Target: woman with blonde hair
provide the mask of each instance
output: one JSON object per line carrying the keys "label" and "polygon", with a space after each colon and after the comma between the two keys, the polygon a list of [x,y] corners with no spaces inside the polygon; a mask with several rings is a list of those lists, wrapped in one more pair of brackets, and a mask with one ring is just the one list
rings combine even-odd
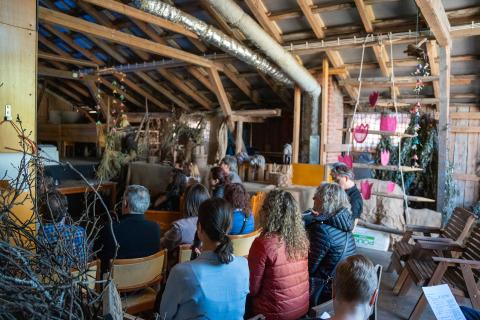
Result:
{"label": "woman with blonde hair", "polygon": [[309,244],[297,203],[291,193],[281,190],[273,190],[266,197],[260,216],[260,224],[263,230],[261,235],[254,240],[248,256],[250,273],[250,287],[251,313],[256,314],[262,314],[268,319],[298,319],[305,315],[308,311],[309,304],[308,253]]}
{"label": "woman with blonde hair", "polygon": [[304,219],[310,242],[310,248],[308,260],[310,279],[310,305],[313,307],[331,299],[332,297],[332,280],[335,274],[335,267],[342,261],[348,257],[356,254],[356,248],[354,239],[352,234],[353,224],[353,219],[350,207],[349,199],[345,191],[337,183],[323,183],[317,189],[314,196],[314,207],[311,215],[306,215]]}

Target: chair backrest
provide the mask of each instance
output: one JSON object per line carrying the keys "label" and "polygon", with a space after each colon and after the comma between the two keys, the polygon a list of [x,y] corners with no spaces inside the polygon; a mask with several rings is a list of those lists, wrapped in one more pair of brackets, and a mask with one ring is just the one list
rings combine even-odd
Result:
{"label": "chair backrest", "polygon": [[[465,250],[462,252],[461,257],[462,259],[475,260],[479,261],[480,259],[480,224],[476,223],[472,231],[466,241],[465,246]],[[476,269],[476,272],[480,271],[480,270]]]}
{"label": "chair backrest", "polygon": [[255,223],[255,228],[258,228],[260,220],[260,212],[267,195],[267,192],[260,191],[251,197],[251,205]]}
{"label": "chair backrest", "polygon": [[191,248],[191,244],[183,244],[179,246],[178,251],[179,249],[178,258],[178,263],[181,263],[186,262],[191,260],[191,256],[192,252]]}
{"label": "chair backrest", "polygon": [[475,221],[475,217],[473,213],[465,209],[456,207],[450,219],[444,228],[441,234],[442,237],[449,238],[461,245],[464,243],[468,236]]}
{"label": "chair backrest", "polygon": [[[88,263],[86,272],[82,274],[80,274],[80,280],[87,283],[87,287],[92,290],[96,290],[98,288],[98,284],[100,279],[100,260],[95,260]],[[71,271],[72,276],[75,277],[79,276],[79,271],[75,269]]]}
{"label": "chair backrest", "polygon": [[170,229],[174,221],[178,220],[182,218],[183,218],[181,212],[171,211],[148,210],[147,210],[144,215],[146,220],[152,221],[158,223],[162,231],[165,231]]}
{"label": "chair backrest", "polygon": [[166,271],[167,251],[166,249],[147,257],[130,259],[115,259],[112,268],[112,275],[119,292],[126,292],[133,291],[148,287],[159,282]]}
{"label": "chair backrest", "polygon": [[248,234],[238,235],[229,235],[230,239],[232,240],[233,248],[233,252],[235,256],[244,256],[244,257],[248,256],[250,248],[254,240],[261,234],[262,230],[263,229],[258,229],[253,232]]}

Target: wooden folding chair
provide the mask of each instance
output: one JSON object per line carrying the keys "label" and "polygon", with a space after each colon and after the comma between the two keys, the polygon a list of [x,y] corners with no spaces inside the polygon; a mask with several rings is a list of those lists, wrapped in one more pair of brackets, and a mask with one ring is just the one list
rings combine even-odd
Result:
{"label": "wooden folding chair", "polygon": [[155,222],[160,225],[159,226],[163,233],[164,232],[170,229],[173,223],[174,222],[178,220],[183,218],[183,216],[181,212],[175,211],[169,211],[151,210],[147,210],[144,215],[146,220]]}
{"label": "wooden folding chair", "polygon": [[[315,319],[319,319],[325,312],[332,316],[334,313],[333,303],[333,299],[311,308],[309,315]],[[377,298],[375,301],[373,309],[372,307],[372,312],[368,319],[369,320],[377,320],[377,316],[378,314],[377,309],[377,305],[380,288],[382,274],[383,268],[381,265],[375,265],[378,282],[377,285]]]}
{"label": "wooden folding chair", "polygon": [[[112,276],[118,290],[122,297],[122,305],[125,312],[131,314],[135,314],[143,311],[147,311],[153,309],[157,294],[157,288],[166,273],[167,259],[167,250],[162,250],[155,254],[144,258],[126,259],[115,259],[112,268]],[[126,295],[121,293],[127,293]]]}
{"label": "wooden folding chair", "polygon": [[[407,225],[402,239],[394,245],[394,250],[391,256],[391,261],[387,270],[387,272],[391,272],[395,270],[397,274],[401,275],[404,263],[409,258],[413,251],[415,244],[410,240],[418,241],[416,240],[443,242],[460,244],[463,244],[471,229],[475,221],[475,217],[473,213],[463,208],[455,208],[454,213],[444,228],[440,228],[412,225]],[[423,236],[412,236],[415,231],[423,234]],[[439,234],[439,237],[432,237],[431,234]]]}
{"label": "wooden folding chair", "polygon": [[[471,300],[472,306],[476,309],[480,309],[480,236],[480,225],[477,224],[468,238],[464,246],[452,243],[444,243],[423,241],[419,241],[419,246],[426,250],[435,250],[436,252],[451,251],[461,252],[459,259],[444,257],[432,257],[432,259],[418,259],[412,258],[407,261],[405,268],[407,270],[409,278],[418,285],[422,285],[432,286],[444,283],[448,284],[453,294],[458,297],[467,297]],[[420,319],[427,303],[423,292],[409,318],[410,319]]]}
{"label": "wooden folding chair", "polygon": [[262,230],[263,229],[258,229],[248,234],[238,235],[231,235],[227,236],[232,240],[233,250],[233,252],[235,256],[239,256],[248,257],[249,251],[252,244],[255,239],[261,234]]}

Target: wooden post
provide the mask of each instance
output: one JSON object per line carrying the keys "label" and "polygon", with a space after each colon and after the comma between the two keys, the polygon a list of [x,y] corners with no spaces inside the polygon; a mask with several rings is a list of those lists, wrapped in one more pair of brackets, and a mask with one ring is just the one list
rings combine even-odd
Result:
{"label": "wooden post", "polygon": [[301,89],[296,85],[294,93],[294,117],[293,130],[292,153],[292,163],[298,163],[299,156],[300,134],[301,107]]}
{"label": "wooden post", "polygon": [[329,66],[328,59],[324,58],[323,60],[322,81],[322,93],[321,116],[321,123],[320,146],[320,164],[325,165],[327,160],[326,154],[326,150],[325,150],[327,142],[328,126],[328,108],[329,92],[328,88],[329,84]]}
{"label": "wooden post", "polygon": [[235,149],[235,153],[237,154],[241,152],[243,148],[243,122],[241,121],[237,121],[236,124],[236,130]]}
{"label": "wooden post", "polygon": [[449,116],[450,83],[451,60],[450,58],[451,50],[449,46],[441,46],[439,49],[439,62],[440,66],[439,71],[440,100],[439,107],[439,115],[438,138],[439,142],[438,159],[437,186],[437,211],[441,212],[445,205],[446,185],[445,186],[448,160],[449,130],[448,126]]}

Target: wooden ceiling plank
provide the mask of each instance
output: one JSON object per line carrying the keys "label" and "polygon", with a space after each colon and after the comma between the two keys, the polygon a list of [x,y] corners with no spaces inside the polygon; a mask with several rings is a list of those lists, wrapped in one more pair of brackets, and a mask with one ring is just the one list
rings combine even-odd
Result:
{"label": "wooden ceiling plank", "polygon": [[208,59],[180,50],[138,37],[106,27],[55,11],[41,7],[40,6],[38,11],[40,20],[49,23],[60,25],[71,30],[87,34],[110,41],[119,43],[127,46],[136,48],[162,56],[180,60],[193,64],[205,67],[210,67],[211,63]]}

